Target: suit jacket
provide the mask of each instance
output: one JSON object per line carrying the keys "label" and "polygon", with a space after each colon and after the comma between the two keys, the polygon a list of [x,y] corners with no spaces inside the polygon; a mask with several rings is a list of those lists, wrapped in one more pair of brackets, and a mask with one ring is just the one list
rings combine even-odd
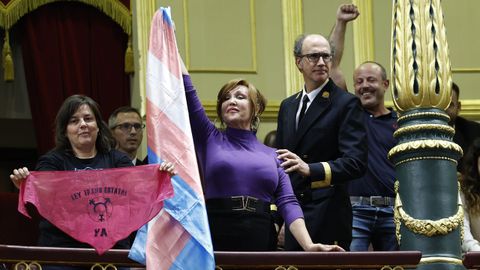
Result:
{"label": "suit jacket", "polygon": [[148,164],[148,158],[144,159],[145,160],[141,160],[137,158],[136,157],[136,161],[135,166],[145,165]]}
{"label": "suit jacket", "polygon": [[[331,79],[312,102],[297,130],[295,129],[296,123],[296,113],[300,104],[301,92],[287,98],[281,104],[279,112],[276,142],[279,149],[284,148],[295,153],[310,165],[311,177],[303,177],[297,173],[289,174],[294,191],[304,211],[307,228],[314,242],[331,243],[336,242],[345,244],[341,246],[347,249],[351,239],[351,228],[352,216],[350,200],[345,186],[348,181],[361,177],[366,172],[367,158],[367,143],[363,109],[358,98],[335,85]],[[312,188],[311,182],[317,183],[316,187]]]}

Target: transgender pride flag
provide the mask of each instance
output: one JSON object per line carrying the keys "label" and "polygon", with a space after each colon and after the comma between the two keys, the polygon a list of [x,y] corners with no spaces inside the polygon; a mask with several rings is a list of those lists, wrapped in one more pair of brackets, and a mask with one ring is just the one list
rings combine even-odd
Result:
{"label": "transgender pride flag", "polygon": [[130,258],[146,265],[148,269],[214,269],[215,265],[210,234],[200,179],[196,160],[179,60],[179,56],[172,22],[169,9],[162,8],[154,14],[151,28],[147,72],[147,101],[148,151],[149,163],[160,163],[163,159],[174,163],[178,174],[172,178],[175,196],[165,202],[164,210],[147,224],[139,230],[129,255]]}

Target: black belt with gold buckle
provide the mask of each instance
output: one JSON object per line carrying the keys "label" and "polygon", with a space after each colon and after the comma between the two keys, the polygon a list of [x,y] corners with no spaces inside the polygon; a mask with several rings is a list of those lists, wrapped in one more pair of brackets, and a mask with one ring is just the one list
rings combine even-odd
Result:
{"label": "black belt with gold buckle", "polygon": [[270,204],[257,198],[249,196],[232,196],[227,198],[214,198],[206,200],[206,205],[208,210],[223,210],[242,211],[262,213],[270,213]]}

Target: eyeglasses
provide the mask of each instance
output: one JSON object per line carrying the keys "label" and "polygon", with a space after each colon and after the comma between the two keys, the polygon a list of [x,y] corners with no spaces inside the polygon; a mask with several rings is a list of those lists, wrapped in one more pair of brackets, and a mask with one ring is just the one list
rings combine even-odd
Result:
{"label": "eyeglasses", "polygon": [[121,123],[123,124],[119,124],[113,127],[112,129],[119,128],[124,132],[128,132],[131,131],[132,127],[136,129],[134,130],[140,131],[144,129],[145,128],[145,124],[135,123]]}
{"label": "eyeglasses", "polygon": [[308,61],[312,63],[316,63],[318,62],[321,57],[325,63],[327,63],[331,61],[333,57],[333,55],[332,54],[324,53],[312,53],[310,54],[300,55],[300,57],[306,57]]}

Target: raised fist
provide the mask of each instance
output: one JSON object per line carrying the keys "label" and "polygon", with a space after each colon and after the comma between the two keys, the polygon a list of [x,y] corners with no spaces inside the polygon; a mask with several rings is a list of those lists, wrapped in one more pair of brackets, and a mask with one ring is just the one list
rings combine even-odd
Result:
{"label": "raised fist", "polygon": [[359,16],[358,8],[353,4],[344,4],[340,6],[337,11],[337,20],[347,22],[354,20]]}

